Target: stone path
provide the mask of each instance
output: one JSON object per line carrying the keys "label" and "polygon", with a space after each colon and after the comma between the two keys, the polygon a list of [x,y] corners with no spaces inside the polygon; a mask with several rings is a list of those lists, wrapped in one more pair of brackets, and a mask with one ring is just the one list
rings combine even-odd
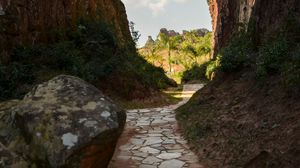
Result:
{"label": "stone path", "polygon": [[198,158],[189,148],[186,141],[178,131],[174,110],[180,106],[186,103],[193,93],[204,86],[201,84],[188,84],[190,85],[184,85],[182,96],[184,100],[177,104],[161,108],[142,109],[130,110],[127,113],[127,123],[124,131],[118,143],[117,149],[111,162],[108,168],[204,168],[198,162]]}

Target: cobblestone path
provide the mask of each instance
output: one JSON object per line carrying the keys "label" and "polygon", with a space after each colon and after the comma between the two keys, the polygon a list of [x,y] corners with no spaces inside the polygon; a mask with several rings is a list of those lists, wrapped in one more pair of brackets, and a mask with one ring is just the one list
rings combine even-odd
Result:
{"label": "cobblestone path", "polygon": [[118,145],[113,158],[108,168],[204,168],[198,162],[198,158],[189,148],[186,142],[178,130],[174,110],[188,101],[188,100],[194,92],[203,87],[201,84],[188,84],[190,85],[184,85],[182,96],[184,100],[175,105],[159,108],[129,110],[127,113],[127,123],[123,133],[118,143]]}

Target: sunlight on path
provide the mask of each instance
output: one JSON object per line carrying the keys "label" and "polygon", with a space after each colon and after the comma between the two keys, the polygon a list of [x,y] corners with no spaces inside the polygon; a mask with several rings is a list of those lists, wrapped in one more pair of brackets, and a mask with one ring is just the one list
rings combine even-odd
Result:
{"label": "sunlight on path", "polygon": [[198,162],[198,158],[189,148],[186,140],[182,137],[178,131],[174,110],[180,106],[186,103],[195,92],[204,86],[201,84],[190,84],[188,85],[184,85],[182,94],[183,100],[176,105],[173,105],[161,108],[154,108],[130,110],[127,113],[127,123],[123,133],[118,143],[118,146],[111,162],[108,168],[204,168]]}

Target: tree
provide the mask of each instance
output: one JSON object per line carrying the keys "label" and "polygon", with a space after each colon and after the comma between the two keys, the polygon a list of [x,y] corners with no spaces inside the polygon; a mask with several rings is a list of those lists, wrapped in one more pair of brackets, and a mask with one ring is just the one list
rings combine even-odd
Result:
{"label": "tree", "polygon": [[207,34],[203,37],[200,38],[197,46],[197,51],[198,55],[205,55],[210,54],[212,50],[212,46],[211,41],[212,35],[213,34],[209,33]]}
{"label": "tree", "polygon": [[179,36],[173,36],[171,37],[163,33],[160,33],[158,37],[158,44],[160,48],[166,48],[168,51],[168,56],[169,72],[173,71],[172,70],[172,62],[171,51],[177,49],[178,47],[179,41],[180,43],[181,37]]}
{"label": "tree", "polygon": [[138,32],[140,31],[135,30],[135,23],[131,21],[130,20],[129,26],[132,38],[135,44],[137,44],[138,41],[141,36],[142,35]]}

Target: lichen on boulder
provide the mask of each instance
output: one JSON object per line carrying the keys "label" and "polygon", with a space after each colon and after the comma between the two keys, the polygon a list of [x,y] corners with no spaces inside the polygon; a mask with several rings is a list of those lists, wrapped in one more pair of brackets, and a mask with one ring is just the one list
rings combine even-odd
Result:
{"label": "lichen on boulder", "polygon": [[[125,111],[121,109],[108,98],[103,95],[98,89],[76,77],[62,75],[55,78],[36,87],[26,95],[24,99],[11,108],[2,111],[1,113],[9,116],[11,124],[16,136],[8,135],[4,136],[0,135],[1,142],[9,149],[11,153],[15,153],[30,165],[41,167],[92,167],[106,167],[113,153],[118,137],[122,131],[126,120],[126,116]],[[3,141],[8,137],[15,137],[13,141]],[[0,132],[5,131],[6,127],[1,128]],[[3,121],[1,117],[1,122],[6,122],[9,120]],[[9,164],[15,164],[11,160]]]}

